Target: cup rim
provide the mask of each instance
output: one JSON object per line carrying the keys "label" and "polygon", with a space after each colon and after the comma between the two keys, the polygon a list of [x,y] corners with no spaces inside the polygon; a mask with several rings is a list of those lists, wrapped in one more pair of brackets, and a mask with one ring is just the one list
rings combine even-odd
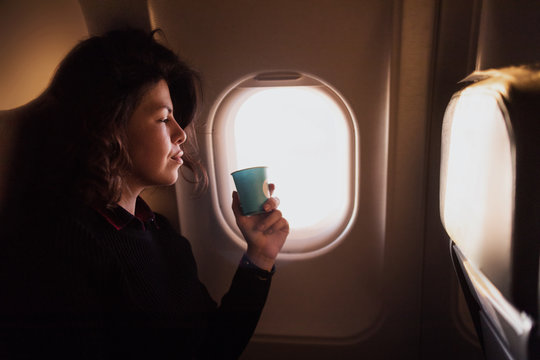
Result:
{"label": "cup rim", "polygon": [[250,167],[236,170],[231,173],[231,175],[232,175],[239,172],[252,169],[264,168],[268,168],[268,166],[252,166],[254,167]]}

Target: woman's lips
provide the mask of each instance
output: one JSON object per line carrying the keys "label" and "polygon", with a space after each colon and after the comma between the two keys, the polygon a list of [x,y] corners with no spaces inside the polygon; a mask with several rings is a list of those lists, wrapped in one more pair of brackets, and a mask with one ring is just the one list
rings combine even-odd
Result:
{"label": "woman's lips", "polygon": [[183,159],[180,157],[182,157],[184,153],[181,151],[171,157],[172,160],[180,164],[183,164]]}

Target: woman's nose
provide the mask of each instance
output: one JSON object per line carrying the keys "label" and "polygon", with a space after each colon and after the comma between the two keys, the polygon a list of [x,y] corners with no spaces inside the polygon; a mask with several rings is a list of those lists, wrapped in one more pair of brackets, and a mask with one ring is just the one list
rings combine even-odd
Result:
{"label": "woman's nose", "polygon": [[173,143],[178,144],[183,144],[187,139],[187,135],[185,131],[179,125],[175,119],[174,121],[175,126],[171,135],[171,139]]}

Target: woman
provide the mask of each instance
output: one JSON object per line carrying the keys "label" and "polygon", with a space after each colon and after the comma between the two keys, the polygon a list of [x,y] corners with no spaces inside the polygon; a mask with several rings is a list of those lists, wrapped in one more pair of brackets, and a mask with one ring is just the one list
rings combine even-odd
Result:
{"label": "woman", "polygon": [[184,165],[192,170],[196,182],[204,188],[207,176],[197,157],[191,122],[196,115],[199,77],[171,51],[157,42],[153,36],[137,30],[123,30],[85,40],[75,47],[61,63],[48,89],[26,109],[21,118],[17,156],[10,173],[9,192],[1,213],[2,237],[0,325],[0,358],[198,358],[217,359],[238,358],[253,333],[267,296],[275,259],[289,232],[288,223],[277,209],[277,200],[271,197],[265,205],[266,215],[242,216],[237,194],[233,193],[233,209],[237,223],[248,245],[228,292],[218,307],[199,280],[189,242],[175,232],[163,216],[153,213],[139,196],[146,187],[172,184],[177,180],[179,168]]}

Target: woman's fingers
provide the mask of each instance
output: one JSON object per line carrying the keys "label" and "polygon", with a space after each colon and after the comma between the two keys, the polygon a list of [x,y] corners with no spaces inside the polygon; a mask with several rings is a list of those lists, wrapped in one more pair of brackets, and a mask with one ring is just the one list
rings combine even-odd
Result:
{"label": "woman's fingers", "polygon": [[261,220],[257,225],[257,230],[263,232],[265,232],[273,227],[273,225],[283,218],[282,215],[281,211],[277,210],[273,210],[273,211],[269,213],[264,217]]}
{"label": "woman's fingers", "polygon": [[234,214],[237,221],[237,222],[242,220],[244,216],[242,213],[239,197],[237,192],[235,191],[233,191],[233,193],[232,198],[233,196],[232,209]]}
{"label": "woman's fingers", "polygon": [[263,208],[266,212],[269,212],[278,208],[280,202],[279,198],[275,197],[271,197],[264,203]]}
{"label": "woman's fingers", "polygon": [[273,224],[265,231],[263,232],[267,235],[270,235],[277,232],[284,232],[288,234],[289,232],[289,226],[288,222],[285,218],[281,217],[280,219]]}
{"label": "woman's fingers", "polygon": [[279,206],[280,202],[279,198],[275,197],[271,197],[275,189],[275,185],[271,183],[272,184],[268,184],[269,191],[270,197],[265,203],[263,206],[264,211],[269,212],[275,209]]}

